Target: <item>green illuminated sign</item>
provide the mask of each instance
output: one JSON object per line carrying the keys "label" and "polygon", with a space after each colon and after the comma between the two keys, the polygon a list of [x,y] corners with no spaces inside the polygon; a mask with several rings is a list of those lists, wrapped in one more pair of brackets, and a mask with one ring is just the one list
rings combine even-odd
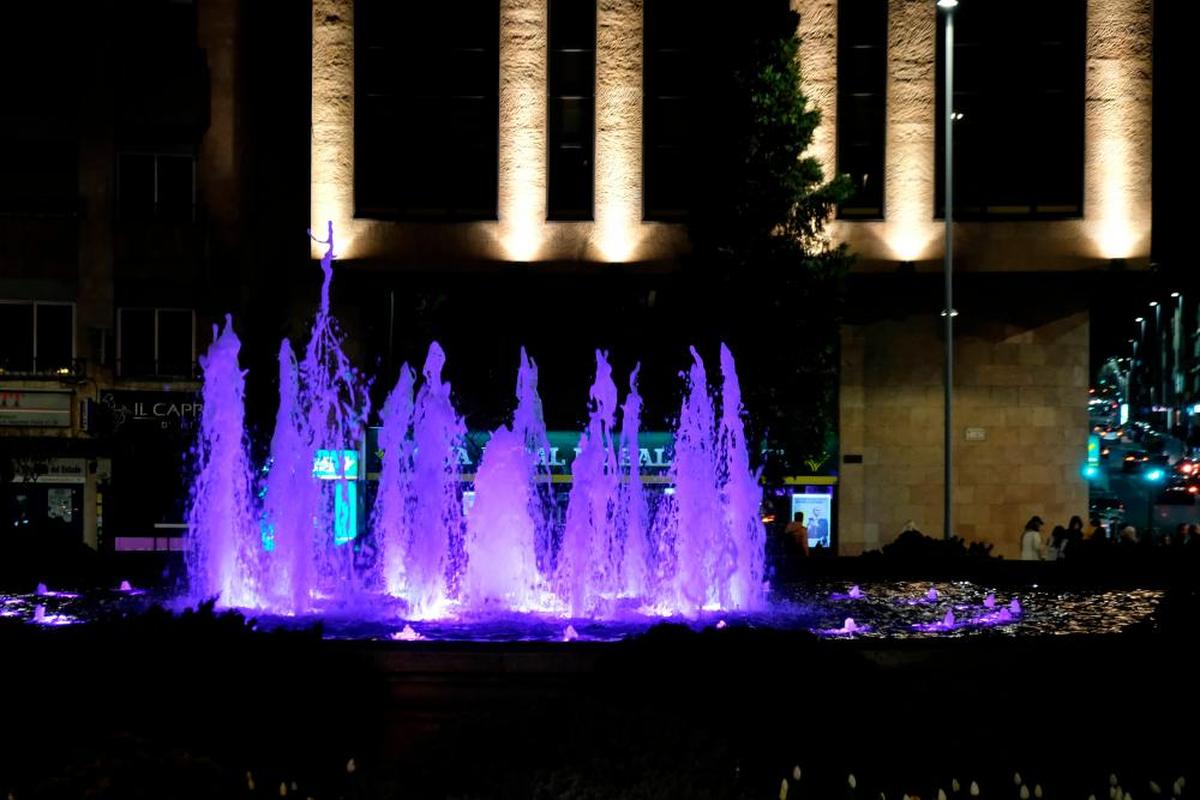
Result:
{"label": "green illuminated sign", "polygon": [[[540,463],[552,475],[570,476],[571,466],[579,451],[580,433],[576,431],[549,431],[547,435],[548,448],[540,448],[538,455]],[[637,457],[641,474],[665,474],[671,466],[673,457],[673,435],[666,432],[644,432],[639,434]],[[471,431],[458,449],[459,470],[464,474],[473,474],[477,468],[491,433],[484,431]],[[366,476],[368,480],[378,480],[382,465],[382,451],[378,444],[379,428],[369,428],[367,432]],[[629,467],[633,454],[625,447],[618,454],[622,470]]]}

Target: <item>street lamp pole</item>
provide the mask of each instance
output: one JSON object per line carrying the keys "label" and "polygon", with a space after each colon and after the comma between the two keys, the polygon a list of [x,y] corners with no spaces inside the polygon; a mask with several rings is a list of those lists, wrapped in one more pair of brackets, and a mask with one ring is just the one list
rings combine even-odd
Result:
{"label": "street lamp pole", "polygon": [[953,535],[953,410],[953,320],[956,313],[953,306],[953,212],[953,67],[954,63],[953,12],[959,0],[937,0],[937,5],[944,13],[944,145],[944,308],[942,314],[944,318],[945,356],[944,393],[944,539],[949,540]]}

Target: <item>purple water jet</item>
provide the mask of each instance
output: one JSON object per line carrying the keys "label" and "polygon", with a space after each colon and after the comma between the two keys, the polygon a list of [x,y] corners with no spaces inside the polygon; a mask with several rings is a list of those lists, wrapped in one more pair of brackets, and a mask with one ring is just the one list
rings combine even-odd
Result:
{"label": "purple water jet", "polygon": [[505,610],[528,611],[546,607],[548,586],[541,570],[549,562],[547,511],[539,480],[548,445],[537,388],[537,367],[522,348],[517,381],[517,405],[511,426],[503,426],[492,433],[484,451],[474,482],[476,497],[466,528],[466,557],[461,594],[466,605],[477,610]]}
{"label": "purple water jet", "polygon": [[572,615],[577,617],[598,613],[600,605],[612,595],[614,568],[612,561],[613,545],[617,541],[616,530],[619,484],[620,480],[614,442],[614,432],[617,392],[605,354],[596,350],[596,377],[590,391],[591,409],[588,426],[580,441],[579,450],[572,466],[572,482],[562,543],[557,562],[556,584]]}
{"label": "purple water jet", "polygon": [[650,514],[645,489],[641,481],[639,440],[642,400],[637,390],[637,381],[640,363],[632,371],[629,378],[629,389],[622,407],[621,453],[625,454],[628,465],[628,471],[623,475],[619,493],[619,528],[621,536],[619,562],[619,583],[622,597],[645,598],[651,592],[650,544],[648,539]]}
{"label": "purple water jet", "polygon": [[384,619],[433,619],[485,613],[541,613],[566,617],[610,618],[632,614],[697,616],[703,610],[753,611],[765,603],[764,563],[765,531],[759,517],[761,489],[745,436],[741,395],[732,353],[722,345],[720,393],[710,388],[702,359],[694,347],[666,485],[652,503],[642,479],[639,443],[642,407],[636,366],[621,406],[607,355],[598,350],[586,421],[574,459],[565,519],[558,516],[550,475],[551,452],[537,386],[537,364],[521,349],[513,421],[491,432],[474,475],[461,475],[467,433],[442,374],[447,354],[432,342],[419,378],[404,364],[379,415],[378,482],[366,525],[357,520],[370,381],[347,358],[330,305],[334,250],[331,226],[323,255],[320,300],[301,360],[286,339],[279,350],[279,400],[268,459],[258,471],[250,464],[244,421],[245,375],[238,363],[239,341],[228,318],[203,359],[205,411],[194,451],[196,467],[188,512],[188,575],[191,600],[216,597],[221,605],[295,615],[315,612]]}
{"label": "purple water jet", "polygon": [[413,529],[413,506],[414,448],[412,437],[415,375],[406,362],[401,368],[397,384],[389,395],[381,412],[382,425],[378,441],[381,451],[381,473],[371,521],[382,556],[382,580],[385,591],[391,596],[402,597],[407,587],[406,561]]}
{"label": "purple water jet", "polygon": [[227,316],[222,331],[213,326],[214,341],[200,361],[204,382],[202,393],[203,408],[199,436],[193,454],[195,470],[187,512],[188,534],[186,548],[190,594],[196,601],[217,597],[223,605],[253,608],[261,605],[258,586],[260,548],[256,546],[249,459],[244,427],[244,403],[245,375],[238,363],[240,342],[234,331],[231,317]]}
{"label": "purple water jet", "polygon": [[459,482],[459,452],[466,430],[451,401],[451,386],[442,381],[442,371],[446,358],[441,346],[434,342],[430,346],[422,372],[423,384],[416,396],[413,429],[415,460],[413,475],[414,502],[413,507],[413,529],[407,564],[408,581],[407,596],[413,617],[419,619],[443,615],[450,597],[453,580],[457,582],[462,562],[463,521]]}

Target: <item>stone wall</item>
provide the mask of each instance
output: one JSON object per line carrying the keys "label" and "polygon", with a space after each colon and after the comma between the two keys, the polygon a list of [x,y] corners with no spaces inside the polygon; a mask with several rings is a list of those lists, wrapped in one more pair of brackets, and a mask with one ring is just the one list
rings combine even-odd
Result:
{"label": "stone wall", "polygon": [[[996,554],[1013,557],[1024,522],[1035,513],[1051,524],[1065,524],[1071,515],[1087,513],[1087,487],[1080,471],[1086,456],[1089,322],[1086,312],[1032,313],[990,314],[960,323],[956,334],[954,425],[955,492],[954,503],[955,533],[966,540],[992,543]],[[943,527],[943,341],[938,317],[933,315],[888,319],[844,326],[842,339],[841,454],[862,455],[862,463],[840,464],[839,553],[855,554],[888,544],[910,519],[922,532],[940,537]]]}

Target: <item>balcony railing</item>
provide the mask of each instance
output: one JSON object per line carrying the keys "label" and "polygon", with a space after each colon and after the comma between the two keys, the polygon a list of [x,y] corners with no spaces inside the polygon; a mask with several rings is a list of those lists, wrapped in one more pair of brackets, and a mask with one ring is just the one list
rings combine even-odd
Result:
{"label": "balcony railing", "polygon": [[0,378],[49,380],[58,379],[73,379],[86,377],[86,359],[73,359],[66,361],[62,359],[40,359],[32,358],[22,360],[12,360],[0,361]]}
{"label": "balcony railing", "polygon": [[118,359],[116,364],[118,377],[131,380],[142,379],[159,380],[163,379],[184,380],[197,380],[201,379],[201,373],[197,362],[186,362],[162,360],[144,360]]}

